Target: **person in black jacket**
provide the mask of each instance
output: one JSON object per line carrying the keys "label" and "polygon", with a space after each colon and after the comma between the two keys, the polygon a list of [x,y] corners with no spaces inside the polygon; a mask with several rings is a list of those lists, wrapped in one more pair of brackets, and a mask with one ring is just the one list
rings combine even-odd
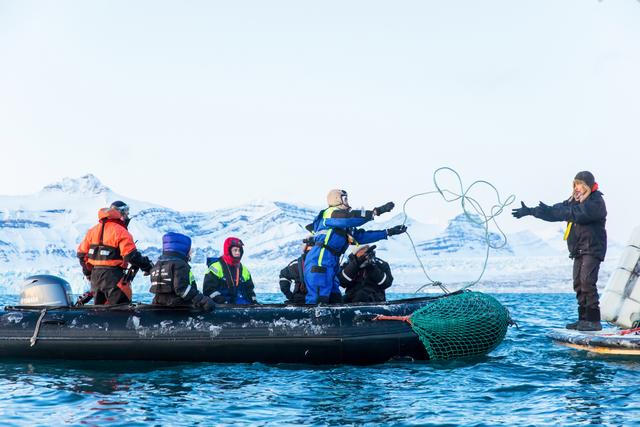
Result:
{"label": "person in black jacket", "polygon": [[[313,245],[314,244],[313,237],[311,237],[303,240],[303,244],[302,255],[296,259],[292,261],[280,272],[279,281],[281,291],[286,297],[288,303],[299,304],[305,304],[305,298],[307,293],[304,281],[304,264],[306,255]],[[293,281],[294,286],[293,293],[291,290],[291,285]]]}
{"label": "person in black jacket", "polygon": [[598,278],[600,263],[604,260],[607,247],[607,236],[605,228],[607,212],[602,193],[598,190],[598,186],[592,173],[588,171],[581,171],[574,178],[572,196],[566,201],[550,206],[540,202],[539,206],[532,208],[528,207],[521,201],[521,207],[512,211],[514,217],[519,218],[529,215],[548,221],[567,221],[567,228],[565,234],[570,256],[574,261],[573,266],[573,284],[578,304],[578,321],[566,325],[567,329],[575,329],[585,331],[601,330],[599,300],[596,283]]}
{"label": "person in black jacket", "polygon": [[168,306],[193,305],[208,311],[215,307],[212,299],[198,291],[196,282],[189,265],[191,245],[191,238],[182,234],[170,232],[163,235],[163,253],[151,270],[151,284],[150,292],[155,295],[152,304]]}
{"label": "person in black jacket", "polygon": [[376,257],[375,250],[376,246],[363,245],[354,249],[354,253],[350,254],[348,260],[341,268],[339,275],[340,285],[346,289],[344,302],[377,302],[386,301],[385,290],[392,285],[393,279],[388,263]]}

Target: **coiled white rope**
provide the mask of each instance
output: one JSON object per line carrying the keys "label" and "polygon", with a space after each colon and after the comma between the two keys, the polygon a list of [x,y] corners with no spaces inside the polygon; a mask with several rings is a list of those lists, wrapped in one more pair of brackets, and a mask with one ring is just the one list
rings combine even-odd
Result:
{"label": "coiled white rope", "polygon": [[[403,204],[403,212],[404,216],[403,225],[408,221],[407,204],[413,199],[423,196],[438,194],[448,203],[460,201],[463,213],[469,222],[484,227],[484,238],[486,246],[485,256],[482,269],[477,279],[463,286],[461,290],[467,289],[479,282],[485,273],[491,249],[500,249],[506,246],[507,242],[506,236],[496,221],[496,217],[500,215],[506,207],[515,201],[515,195],[509,195],[505,201],[501,201],[500,193],[494,185],[484,180],[476,180],[465,189],[460,176],[455,170],[449,167],[440,167],[433,172],[433,180],[436,190],[415,194],[409,197]],[[495,192],[497,203],[492,205],[488,215],[477,200],[468,195],[473,188],[485,184]],[[442,282],[434,280],[430,277],[419,255],[413,240],[408,232],[406,232],[417,260],[425,276],[429,282],[419,287],[415,292],[416,294],[427,286],[439,286],[444,293],[450,292]],[[443,188],[438,181],[438,174],[445,171],[453,173],[459,182],[459,190],[455,191]],[[496,243],[491,243],[489,227],[491,221],[502,237]]]}

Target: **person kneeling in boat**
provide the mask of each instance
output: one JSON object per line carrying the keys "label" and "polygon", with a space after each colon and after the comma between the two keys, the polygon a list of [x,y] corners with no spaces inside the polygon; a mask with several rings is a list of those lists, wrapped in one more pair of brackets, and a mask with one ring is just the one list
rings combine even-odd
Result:
{"label": "person kneeling in boat", "polygon": [[210,263],[208,271],[205,275],[203,285],[203,290],[204,294],[211,297],[215,303],[222,304],[235,304],[242,305],[257,304],[254,288],[254,284],[248,269],[240,262],[243,255],[243,242],[239,239],[234,237],[230,237],[225,240],[223,248],[223,256]]}
{"label": "person kneeling in boat", "polygon": [[386,230],[365,230],[356,228],[372,220],[376,216],[389,212],[393,209],[395,203],[389,202],[372,210],[353,210],[349,204],[346,191],[336,189],[330,191],[327,196],[328,208],[320,212],[307,228],[314,233],[314,246],[307,255],[304,271],[304,278],[307,289],[306,304],[341,302],[338,274],[340,257],[344,254],[350,244],[363,244],[372,243],[390,236],[406,232],[406,225],[399,225]]}
{"label": "person kneeling in boat", "polygon": [[99,223],[90,229],[78,247],[77,254],[84,275],[91,283],[91,290],[80,297],[78,304],[85,304],[93,298],[95,305],[131,303],[131,298],[130,288],[128,289],[119,285],[129,264],[142,270],[145,274],[149,273],[153,265],[147,256],[142,256],[137,249],[132,236],[127,228],[130,221],[129,208],[123,201],[114,201],[109,208],[100,209],[98,213]]}
{"label": "person kneeling in boat", "polygon": [[191,239],[187,236],[179,233],[169,232],[162,237],[163,251],[157,262],[151,270],[151,287],[149,291],[155,295],[152,304],[167,306],[193,305],[208,311],[215,307],[212,299],[198,291],[196,282],[189,265],[191,250]]}
{"label": "person kneeling in boat", "polygon": [[390,268],[388,263],[376,257],[375,250],[376,246],[362,245],[354,248],[347,261],[342,267],[339,275],[340,285],[346,289],[345,295],[343,301],[348,303],[355,302],[379,302],[386,301],[385,290],[392,285],[393,279]]}
{"label": "person kneeling in boat", "polygon": [[[280,273],[279,281],[281,292],[287,297],[287,303],[298,304],[305,304],[305,298],[307,293],[305,284],[304,283],[304,265],[306,256],[308,252],[314,245],[313,236],[303,239],[302,255],[288,264]],[[291,290],[291,285],[293,281],[294,286],[293,293]]]}
{"label": "person kneeling in boat", "polygon": [[578,321],[566,325],[566,329],[575,329],[583,331],[597,331],[602,329],[598,294],[596,286],[600,264],[604,260],[607,247],[607,237],[605,227],[607,212],[604,200],[592,173],[588,171],[580,171],[573,180],[573,193],[568,200],[549,206],[541,202],[538,207],[530,208],[521,201],[521,208],[513,209],[512,216],[519,218],[530,215],[543,220],[552,222],[559,221],[567,221],[567,227],[564,238],[567,242],[569,253],[569,257],[573,259],[573,285],[578,303]]}

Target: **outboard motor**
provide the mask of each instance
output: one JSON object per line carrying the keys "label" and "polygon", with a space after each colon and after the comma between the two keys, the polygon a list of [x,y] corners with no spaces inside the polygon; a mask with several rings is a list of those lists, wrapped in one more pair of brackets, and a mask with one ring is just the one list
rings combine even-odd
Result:
{"label": "outboard motor", "polygon": [[20,301],[20,306],[53,306],[57,307],[64,306],[72,306],[72,291],[68,282],[61,278],[51,275],[34,275],[26,278],[21,290]]}

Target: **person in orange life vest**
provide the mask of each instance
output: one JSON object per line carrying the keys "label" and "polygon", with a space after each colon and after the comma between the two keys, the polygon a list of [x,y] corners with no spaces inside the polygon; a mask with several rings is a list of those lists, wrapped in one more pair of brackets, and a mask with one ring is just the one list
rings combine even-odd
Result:
{"label": "person in orange life vest", "polygon": [[84,275],[91,283],[91,290],[82,302],[88,302],[93,296],[95,305],[129,303],[130,299],[117,285],[124,275],[124,271],[130,264],[141,269],[145,274],[149,274],[152,264],[148,257],[142,256],[136,247],[132,236],[127,228],[130,220],[129,215],[129,208],[123,201],[114,201],[109,208],[100,209],[98,213],[99,223],[90,229],[78,247],[77,254]]}
{"label": "person in orange life vest", "polygon": [[203,294],[211,297],[215,303],[222,304],[235,304],[242,305],[257,304],[253,281],[248,270],[240,261],[243,255],[243,242],[239,239],[234,237],[230,237],[225,240],[223,248],[223,256],[210,263],[208,272],[205,275],[203,285]]}

